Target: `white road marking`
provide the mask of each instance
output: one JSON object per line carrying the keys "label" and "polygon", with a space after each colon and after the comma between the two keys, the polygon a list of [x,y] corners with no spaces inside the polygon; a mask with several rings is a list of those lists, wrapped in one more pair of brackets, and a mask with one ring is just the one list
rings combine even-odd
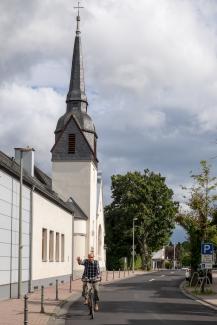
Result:
{"label": "white road marking", "polygon": [[165,277],[165,275],[161,275],[160,277]]}
{"label": "white road marking", "polygon": [[153,278],[149,280],[150,282],[156,280]]}

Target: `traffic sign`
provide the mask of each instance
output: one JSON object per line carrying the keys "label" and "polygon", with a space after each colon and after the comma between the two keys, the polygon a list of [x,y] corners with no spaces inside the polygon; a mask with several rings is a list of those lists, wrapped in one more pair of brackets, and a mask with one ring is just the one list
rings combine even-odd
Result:
{"label": "traffic sign", "polygon": [[201,265],[202,269],[212,269],[212,263],[202,263]]}
{"label": "traffic sign", "polygon": [[201,263],[212,263],[213,261],[213,255],[211,255],[205,254],[207,255],[203,254],[201,256]]}
{"label": "traffic sign", "polygon": [[213,244],[211,243],[202,243],[201,246],[201,251],[202,255],[212,255],[213,253]]}

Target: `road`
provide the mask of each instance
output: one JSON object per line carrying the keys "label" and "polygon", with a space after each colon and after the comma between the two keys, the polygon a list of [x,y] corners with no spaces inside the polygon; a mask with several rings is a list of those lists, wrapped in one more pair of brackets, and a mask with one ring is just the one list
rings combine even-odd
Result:
{"label": "road", "polygon": [[217,311],[211,309],[187,297],[180,291],[179,286],[184,277],[183,271],[161,271],[159,272],[142,275],[105,285],[101,287],[101,292],[100,311],[96,313],[94,320],[90,320],[88,313],[87,307],[83,305],[81,299],[71,304],[67,312],[63,314],[56,320],[55,325],[85,325],[89,324],[94,325],[119,325],[123,324],[136,325],[199,325],[211,325],[217,322]]}

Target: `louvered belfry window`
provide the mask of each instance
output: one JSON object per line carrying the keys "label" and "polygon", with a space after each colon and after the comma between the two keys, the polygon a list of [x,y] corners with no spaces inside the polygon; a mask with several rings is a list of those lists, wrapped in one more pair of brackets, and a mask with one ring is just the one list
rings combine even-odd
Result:
{"label": "louvered belfry window", "polygon": [[68,152],[69,154],[73,154],[75,153],[75,149],[76,139],[75,134],[69,134],[68,137]]}

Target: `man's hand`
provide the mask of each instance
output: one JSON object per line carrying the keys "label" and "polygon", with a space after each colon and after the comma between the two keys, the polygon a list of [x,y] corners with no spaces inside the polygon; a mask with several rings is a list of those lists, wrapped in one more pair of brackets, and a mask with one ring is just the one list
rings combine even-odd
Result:
{"label": "man's hand", "polygon": [[80,264],[81,260],[80,256],[79,258],[78,256],[77,259],[78,264]]}

